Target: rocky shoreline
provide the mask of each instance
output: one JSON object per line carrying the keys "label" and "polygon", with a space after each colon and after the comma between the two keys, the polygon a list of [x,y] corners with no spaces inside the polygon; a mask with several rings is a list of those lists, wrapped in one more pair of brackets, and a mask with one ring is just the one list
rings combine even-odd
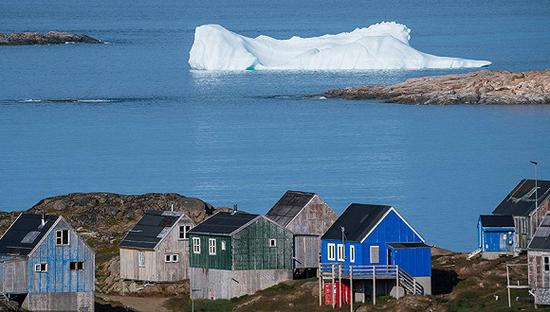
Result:
{"label": "rocky shoreline", "polygon": [[56,31],[51,31],[46,33],[34,32],[3,33],[0,33],[0,45],[26,45],[49,44],[81,43],[86,43],[95,44],[102,43],[102,41],[94,38],[87,35]]}
{"label": "rocky shoreline", "polygon": [[379,99],[392,103],[415,104],[508,104],[512,105],[539,104],[550,104],[550,69],[539,71],[515,72],[491,70],[483,70],[470,73],[440,76],[412,78],[398,84],[375,86],[362,86],[327,90],[324,95],[328,98],[361,99]]}

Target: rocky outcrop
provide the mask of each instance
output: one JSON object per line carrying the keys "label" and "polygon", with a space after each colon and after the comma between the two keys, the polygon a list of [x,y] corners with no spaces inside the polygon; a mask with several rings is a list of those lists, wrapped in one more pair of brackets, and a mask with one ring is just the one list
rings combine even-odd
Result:
{"label": "rocky outcrop", "polygon": [[83,34],[76,34],[65,32],[51,31],[46,33],[34,32],[3,33],[0,33],[0,45],[24,45],[47,44],[81,43],[89,43],[93,44],[102,43],[102,41]]}
{"label": "rocky outcrop", "polygon": [[387,102],[409,104],[546,104],[550,104],[550,70],[521,72],[482,70],[470,73],[429,77],[411,78],[402,83],[392,85],[352,87],[343,89],[333,89],[325,92],[326,98],[365,99],[380,99]]}

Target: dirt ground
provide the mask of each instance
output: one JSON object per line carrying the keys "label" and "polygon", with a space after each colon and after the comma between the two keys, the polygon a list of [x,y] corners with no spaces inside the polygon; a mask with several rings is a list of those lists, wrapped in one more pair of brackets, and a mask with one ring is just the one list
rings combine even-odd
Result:
{"label": "dirt ground", "polygon": [[140,312],[171,312],[164,307],[164,306],[168,299],[171,299],[167,297],[141,297],[119,296],[114,296],[102,295],[101,298],[106,302],[112,302],[116,306],[121,305],[129,310]]}

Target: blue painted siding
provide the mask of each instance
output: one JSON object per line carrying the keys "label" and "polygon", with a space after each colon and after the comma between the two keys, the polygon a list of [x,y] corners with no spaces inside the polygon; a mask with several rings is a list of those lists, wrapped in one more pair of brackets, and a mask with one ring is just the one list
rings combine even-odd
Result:
{"label": "blue painted siding", "polygon": [[480,243],[482,251],[489,252],[506,252],[513,251],[515,246],[515,232],[513,228],[481,228],[480,237],[481,242]]}
{"label": "blue painted siding", "polygon": [[[27,264],[28,276],[28,287],[29,293],[62,292],[75,292],[94,291],[95,271],[95,259],[93,251],[86,246],[81,238],[75,232],[71,230],[65,220],[61,219],[43,240],[34,252],[29,256],[29,260]],[[56,246],[56,230],[69,230],[70,242],[69,246]],[[71,261],[80,262],[84,262],[84,269],[80,271],[70,271],[70,263]],[[48,268],[47,272],[35,272],[34,265],[40,263],[48,263]]]}
{"label": "blue painted siding", "polygon": [[431,251],[429,247],[421,247],[419,248],[402,248],[396,249],[390,248],[391,258],[392,260],[390,264],[398,264],[400,269],[404,269],[408,273],[413,276],[417,277],[424,276],[431,276]]}
{"label": "blue painted siding", "polygon": [[[349,245],[356,245],[356,259],[354,264],[360,264],[364,265],[379,264],[379,265],[388,264],[388,249],[392,254],[393,258],[390,264],[395,264],[404,267],[407,272],[413,276],[431,276],[431,252],[429,248],[414,248],[409,251],[401,252],[406,249],[401,249],[397,252],[398,256],[389,247],[386,243],[422,242],[422,240],[394,211],[390,211],[383,220],[367,238],[363,243],[357,242],[345,242],[345,247],[346,257],[344,261],[337,261],[338,244],[342,244],[342,240],[322,240],[321,245],[321,261],[325,263],[330,262],[350,264],[349,257]],[[375,263],[370,262],[371,257],[370,252],[371,246],[379,246],[379,262]],[[328,260],[328,244],[335,243],[335,260]]]}

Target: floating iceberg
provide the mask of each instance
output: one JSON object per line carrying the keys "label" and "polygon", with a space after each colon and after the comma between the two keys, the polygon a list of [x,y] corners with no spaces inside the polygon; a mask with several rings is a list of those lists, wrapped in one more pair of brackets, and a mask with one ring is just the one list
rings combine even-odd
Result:
{"label": "floating iceberg", "polygon": [[437,68],[457,68],[480,67],[490,65],[490,61],[472,60],[449,57],[441,57],[421,52],[409,46],[410,34],[410,29],[404,25],[393,22],[383,22],[364,28],[358,28],[351,32],[309,38],[293,37],[287,40],[279,40],[263,35],[253,38],[249,38],[230,31],[219,25],[204,25],[196,28],[194,42],[190,52],[189,63],[192,69],[207,70],[346,70],[414,69]]}

